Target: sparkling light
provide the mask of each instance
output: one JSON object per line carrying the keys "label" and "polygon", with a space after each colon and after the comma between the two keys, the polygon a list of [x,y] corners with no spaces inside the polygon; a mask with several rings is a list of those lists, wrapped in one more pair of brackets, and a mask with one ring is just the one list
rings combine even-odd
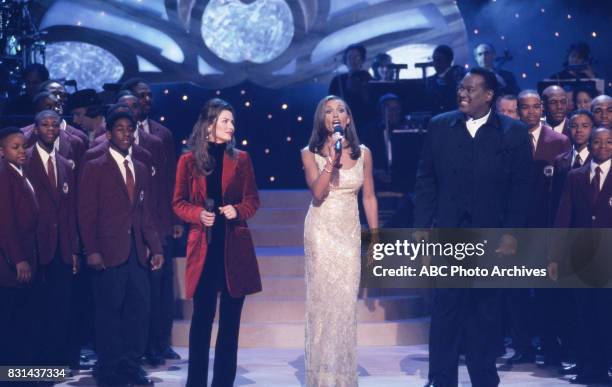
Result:
{"label": "sparkling light", "polygon": [[270,154],[270,149],[268,148],[267,147],[264,151],[265,154]]}
{"label": "sparkling light", "polygon": [[164,92],[165,95],[168,95],[169,93],[169,89],[165,89]]}
{"label": "sparkling light", "polygon": [[501,35],[500,38],[501,40],[505,40],[505,36],[503,35]]}
{"label": "sparkling light", "polygon": [[479,32],[479,30],[478,29],[474,29],[474,34],[478,34]]}
{"label": "sparkling light", "polygon": [[186,140],[188,139],[184,139],[180,142],[184,145],[186,145],[188,141]]}
{"label": "sparkling light", "polygon": [[567,19],[571,19],[572,17],[571,13],[570,15],[569,13],[567,16]]}
{"label": "sparkling light", "polygon": [[515,15],[515,18],[519,18],[519,14],[517,12]]}
{"label": "sparkling light", "polygon": [[527,45],[527,50],[532,50],[532,45]]}
{"label": "sparkling light", "polygon": [[526,78],[527,76],[527,74],[526,73],[522,73],[521,77],[522,75],[522,78]]}
{"label": "sparkling light", "polygon": [[160,119],[161,122],[164,122],[165,120],[165,116],[161,116]]}
{"label": "sparkling light", "polygon": [[297,119],[298,122],[302,122],[303,121],[303,117],[302,116],[298,116]]}
{"label": "sparkling light", "polygon": [[594,30],[591,35],[592,35],[593,38],[597,37],[597,34]]}
{"label": "sparkling light", "polygon": [[281,107],[283,110],[287,110],[288,109],[288,105],[285,103],[281,105]]}
{"label": "sparkling light", "polygon": [[217,94],[215,95],[220,95],[221,93],[220,89],[219,91],[218,89],[215,93]]}
{"label": "sparkling light", "polygon": [[77,26],[81,26],[82,24],[82,22],[81,21],[77,21],[76,25],[77,23]]}
{"label": "sparkling light", "polygon": [[241,90],[240,93],[241,95],[245,95],[246,93],[246,91],[245,90]]}
{"label": "sparkling light", "polygon": [[243,147],[244,146],[247,146],[248,144],[248,142],[245,138],[242,142]]}
{"label": "sparkling light", "polygon": [[287,142],[291,142],[292,141],[292,137],[288,136],[286,139]]}
{"label": "sparkling light", "polygon": [[247,107],[250,107],[251,105],[250,101],[247,101],[243,104]]}
{"label": "sparkling light", "polygon": [[273,115],[272,117],[272,114],[268,114],[267,117],[268,119],[272,119]]}
{"label": "sparkling light", "polygon": [[188,96],[187,95],[183,95],[182,98],[183,101],[187,101],[188,100]]}
{"label": "sparkling light", "polygon": [[540,67],[540,63],[538,62],[536,62],[535,65],[536,67]]}
{"label": "sparkling light", "polygon": [[542,7],[540,11],[542,12],[540,13],[545,13],[545,9],[543,8]]}
{"label": "sparkling light", "polygon": [[558,37],[560,36],[559,32],[555,32],[554,34],[557,38]]}
{"label": "sparkling light", "polygon": [[269,180],[271,181],[269,182],[274,182],[275,181],[275,177],[274,176],[270,176]]}

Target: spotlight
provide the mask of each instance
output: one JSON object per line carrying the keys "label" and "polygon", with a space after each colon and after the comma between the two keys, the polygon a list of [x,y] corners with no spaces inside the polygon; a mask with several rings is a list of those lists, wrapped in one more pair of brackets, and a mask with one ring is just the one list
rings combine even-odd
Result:
{"label": "spotlight", "polygon": [[187,101],[188,100],[188,96],[187,95],[183,95],[182,98],[183,101]]}
{"label": "spotlight", "polygon": [[281,107],[283,110],[287,110],[288,109],[288,105],[285,103],[284,104],[283,103]]}

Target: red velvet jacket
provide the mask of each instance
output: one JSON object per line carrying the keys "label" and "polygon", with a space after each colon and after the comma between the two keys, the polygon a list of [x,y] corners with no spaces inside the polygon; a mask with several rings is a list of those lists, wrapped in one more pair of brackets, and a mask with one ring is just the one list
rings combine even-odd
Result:
{"label": "red velvet jacket", "polygon": [[[226,152],[223,163],[222,186],[223,205],[233,204],[238,214],[236,219],[226,222],[225,255],[225,267],[227,286],[232,297],[238,297],[258,292],[262,289],[261,281],[253,244],[246,220],[254,215],[259,205],[259,200],[252,163],[247,153],[242,151],[237,151],[236,157],[230,157]],[[187,245],[187,260],[185,280],[187,298],[193,297],[204,266],[207,252],[206,234],[199,218],[204,206],[204,201],[207,194],[206,177],[197,171],[194,154],[190,152],[181,156],[178,162],[173,200],[173,209],[178,217],[189,224],[189,231]]]}

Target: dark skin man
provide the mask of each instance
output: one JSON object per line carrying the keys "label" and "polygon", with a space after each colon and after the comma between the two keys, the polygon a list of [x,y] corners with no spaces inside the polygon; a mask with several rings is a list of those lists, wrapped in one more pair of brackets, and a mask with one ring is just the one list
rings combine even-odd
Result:
{"label": "dark skin man", "polygon": [[546,88],[542,93],[547,123],[553,128],[559,125],[566,117],[568,110],[568,101],[566,93],[560,86],[553,85]]}
{"label": "dark skin man", "polygon": [[598,127],[604,127],[612,130],[612,97],[605,95],[601,95],[592,100],[591,111],[593,113],[595,120],[595,125]]}

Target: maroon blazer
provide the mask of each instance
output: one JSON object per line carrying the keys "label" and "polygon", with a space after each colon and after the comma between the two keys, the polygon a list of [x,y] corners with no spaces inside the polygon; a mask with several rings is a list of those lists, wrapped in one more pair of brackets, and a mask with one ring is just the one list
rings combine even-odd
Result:
{"label": "maroon blazer", "polygon": [[135,246],[140,262],[146,267],[148,262],[147,247],[155,254],[162,254],[162,249],[150,211],[148,200],[151,194],[149,169],[134,156],[133,160],[135,172],[135,186],[134,203],[130,202],[126,185],[119,168],[108,150],[98,157],[91,160],[84,165],[79,184],[78,197],[78,224],[83,245],[86,254],[97,253],[101,254],[106,267],[114,267],[126,262],[129,256],[132,238],[135,242]]}
{"label": "maroon blazer", "polygon": [[162,142],[164,150],[164,167],[161,171],[161,179],[162,183],[161,187],[160,202],[161,219],[163,232],[163,236],[170,236],[173,232],[173,225],[180,224],[179,220],[173,211],[172,206],[173,194],[176,177],[177,159],[175,142],[172,132],[167,128],[161,124],[149,118],[148,121],[150,133],[159,138]]}
{"label": "maroon blazer", "polygon": [[555,158],[559,155],[571,149],[571,145],[569,139],[564,135],[554,132],[548,125],[543,125],[539,136],[537,147],[534,154],[534,161],[532,165],[532,177],[533,175],[532,196],[530,199],[530,206],[528,224],[529,227],[549,227],[552,222],[551,195],[552,179],[554,175],[553,163]]}
{"label": "maroon blazer", "polygon": [[[132,148],[132,154],[135,159],[142,162],[150,172],[151,176],[151,193],[148,204],[150,205],[152,218],[159,236],[161,234],[159,196],[159,186],[161,183],[158,171],[159,171],[159,167],[154,164],[153,157],[149,151],[133,143]],[[109,143],[104,136],[104,141],[91,148],[85,153],[83,162],[85,163],[98,157],[107,152],[109,148]],[[100,137],[95,140],[102,139]]]}
{"label": "maroon blazer", "polygon": [[[59,146],[58,153],[65,158],[77,174],[81,164],[83,156],[87,148],[85,146],[82,140],[78,137],[71,135],[66,131],[60,130],[59,135]],[[38,139],[33,129],[33,124],[27,127],[22,129],[26,138],[26,146],[31,147],[36,143]]]}
{"label": "maroon blazer", "polygon": [[565,185],[555,220],[555,227],[560,228],[612,228],[612,173],[609,172],[601,190],[594,205],[591,204],[590,162],[584,164],[582,167],[572,170],[568,173]]}
{"label": "maroon blazer", "polygon": [[59,154],[56,158],[57,174],[57,187],[52,186],[46,172],[46,168],[41,159],[36,147],[32,147],[27,150],[27,161],[24,169],[27,176],[34,188],[39,206],[39,218],[36,236],[39,250],[39,264],[48,265],[55,256],[58,246],[61,259],[67,264],[72,264],[72,254],[79,254],[76,218],[76,189],[74,172],[69,162]]}
{"label": "maroon blazer", "polygon": [[0,287],[19,287],[20,285],[17,280],[15,264],[28,260],[34,273],[37,265],[36,247],[36,231],[38,219],[38,205],[34,194],[27,186],[25,179],[20,176],[6,160],[0,158]]}
{"label": "maroon blazer", "polygon": [[[571,149],[566,152],[556,157],[553,163],[554,171],[551,196],[551,209],[552,221],[554,224],[555,217],[559,207],[559,204],[567,176],[567,175],[572,168],[572,161],[573,149]],[[591,155],[589,151],[589,155],[582,165],[590,163],[591,159]]]}
{"label": "maroon blazer", "polygon": [[[259,200],[252,163],[247,153],[242,151],[236,151],[237,155],[233,158],[226,153],[223,160],[222,187],[223,205],[232,204],[236,209],[238,214],[236,219],[226,222],[225,255],[226,281],[230,295],[235,298],[261,291],[262,286],[252,239],[246,220],[254,215],[259,205]],[[173,208],[178,217],[189,224],[189,231],[187,243],[187,260],[185,282],[187,299],[193,297],[205,263],[207,252],[206,234],[199,219],[200,214],[204,208],[204,201],[207,195],[206,177],[197,171],[193,152],[188,152],[179,158],[173,202]]]}

